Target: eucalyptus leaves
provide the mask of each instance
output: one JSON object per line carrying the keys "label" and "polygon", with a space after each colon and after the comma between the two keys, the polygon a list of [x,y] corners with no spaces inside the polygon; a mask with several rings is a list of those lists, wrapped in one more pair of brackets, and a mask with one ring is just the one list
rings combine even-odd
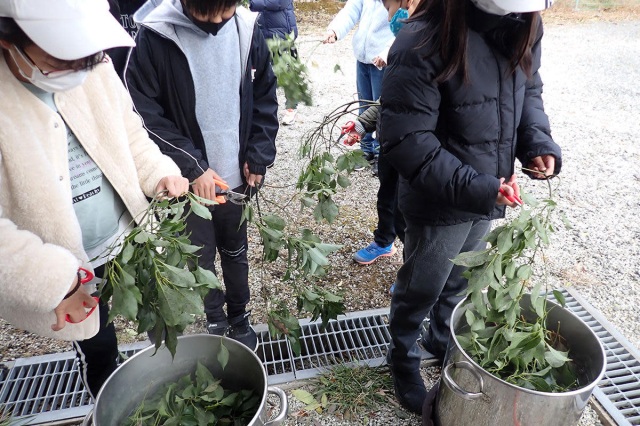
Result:
{"label": "eucalyptus leaves", "polygon": [[[106,264],[106,275],[100,296],[107,302],[110,298],[112,305],[109,316],[109,322],[119,315],[138,324],[138,333],[151,331],[155,336],[164,336],[165,343],[171,354],[175,354],[178,333],[184,331],[185,327],[195,321],[195,316],[203,313],[203,298],[210,289],[221,287],[213,272],[196,266],[198,246],[191,245],[188,237],[185,233],[185,215],[193,213],[206,219],[212,219],[209,210],[200,203],[209,202],[189,192],[184,200],[154,199],[136,227],[127,235],[122,243],[110,248],[110,252],[120,251],[113,260]],[[163,341],[157,337],[155,344],[158,349]]]}
{"label": "eucalyptus leaves", "polygon": [[[561,335],[558,324],[546,324],[547,301],[542,292],[545,276],[537,277],[533,269],[536,259],[543,257],[543,249],[549,242],[549,236],[556,230],[551,219],[557,204],[550,198],[538,202],[530,196],[523,195],[526,207],[521,209],[519,216],[512,221],[494,229],[485,237],[490,247],[482,251],[462,253],[453,260],[455,264],[469,267],[465,274],[469,281],[467,293],[471,302],[464,314],[469,327],[467,331],[456,335],[457,340],[467,353],[486,371],[508,382],[524,388],[547,392],[563,392],[576,387],[576,373]],[[530,286],[531,313],[522,311],[521,301]],[[564,298],[560,292],[554,290],[553,294],[560,304],[564,306]],[[536,318],[530,322],[524,316]]]}

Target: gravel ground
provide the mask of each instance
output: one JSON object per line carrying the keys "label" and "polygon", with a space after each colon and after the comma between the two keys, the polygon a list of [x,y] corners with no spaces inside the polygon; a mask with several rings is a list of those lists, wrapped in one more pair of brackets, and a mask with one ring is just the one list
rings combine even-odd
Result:
{"label": "gravel ground", "polygon": [[[636,166],[640,161],[640,145],[633,140],[640,132],[637,111],[640,107],[640,89],[630,83],[640,80],[640,21],[568,23],[563,21],[547,24],[545,36],[542,75],[545,85],[545,105],[551,120],[554,138],[563,148],[562,184],[557,199],[574,228],[556,233],[547,255],[554,282],[560,285],[570,285],[613,324],[637,348],[640,342],[640,315],[637,308],[640,304],[640,223],[636,216],[640,210],[636,192],[640,179]],[[332,268],[323,283],[332,290],[344,292],[348,312],[389,306],[388,288],[401,261],[399,254],[366,267],[358,266],[351,261],[352,254],[370,242],[376,225],[375,202],[378,181],[367,170],[355,173],[351,186],[336,197],[341,209],[339,218],[331,225],[315,225],[293,205],[289,208],[294,226],[310,226],[329,242],[343,244],[343,249],[331,258]],[[283,206],[291,195],[301,164],[297,157],[297,150],[304,133],[336,106],[355,98],[355,64],[349,39],[330,45],[317,46],[323,31],[320,26],[301,26],[299,52],[309,62],[315,106],[300,106],[297,121],[293,126],[281,128],[277,142],[279,153],[276,164],[269,172],[265,197]],[[265,303],[260,296],[268,290],[287,298],[292,291],[278,280],[284,269],[282,265],[261,265],[257,237],[253,234],[251,251],[253,302],[253,322],[265,322]],[[0,362],[7,362],[17,358],[70,350],[66,343],[39,338],[14,329],[0,320]],[[292,417],[286,425],[347,425],[328,415],[300,415],[301,405],[290,396]],[[418,418],[391,406],[380,409],[371,425],[421,424]],[[121,342],[137,340],[132,324],[119,321],[117,325]],[[588,408],[580,425],[600,425],[594,412]],[[425,380],[430,383],[437,377],[437,369],[424,368]],[[543,194],[541,185],[528,184],[525,189],[535,194]],[[192,332],[203,331],[201,320],[193,328]],[[305,384],[291,384],[287,388],[292,389]],[[342,71],[334,72],[334,65],[339,65]]]}

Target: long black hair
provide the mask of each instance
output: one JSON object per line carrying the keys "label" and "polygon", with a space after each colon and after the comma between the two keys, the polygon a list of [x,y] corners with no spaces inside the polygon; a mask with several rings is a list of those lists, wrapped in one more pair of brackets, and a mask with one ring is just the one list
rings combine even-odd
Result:
{"label": "long black hair", "polygon": [[[417,48],[430,44],[433,48],[429,55],[440,54],[445,67],[436,78],[437,83],[443,82],[458,74],[462,75],[464,81],[468,81],[467,54],[470,9],[475,7],[467,0],[421,0],[409,21],[425,20],[429,23]],[[539,12],[518,14],[518,18],[520,22],[516,25],[511,25],[497,28],[491,36],[505,44],[511,64],[511,71],[514,72],[519,66],[530,79],[532,72],[532,47],[535,41],[539,22]]]}
{"label": "long black hair", "polygon": [[207,16],[210,15],[214,15],[232,7],[240,4],[240,0],[181,0],[183,7],[189,12]]}

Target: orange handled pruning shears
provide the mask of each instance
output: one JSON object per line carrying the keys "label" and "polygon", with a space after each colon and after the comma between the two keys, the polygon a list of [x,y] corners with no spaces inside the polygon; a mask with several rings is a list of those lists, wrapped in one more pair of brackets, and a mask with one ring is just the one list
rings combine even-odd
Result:
{"label": "orange handled pruning shears", "polygon": [[[79,274],[80,284],[82,285],[86,284],[90,282],[94,279],[94,274],[90,271],[84,268],[80,267],[78,270]],[[94,306],[87,311],[85,319],[91,315],[94,312],[98,305]],[[75,323],[71,319],[68,313],[65,318],[66,322],[71,323]],[[94,296],[94,300],[99,303],[99,298]],[[79,323],[85,320],[82,320],[77,323]]]}

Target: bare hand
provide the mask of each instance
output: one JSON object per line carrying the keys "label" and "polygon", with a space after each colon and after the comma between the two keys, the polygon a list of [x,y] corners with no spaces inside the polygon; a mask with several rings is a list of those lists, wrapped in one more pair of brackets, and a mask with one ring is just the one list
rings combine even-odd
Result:
{"label": "bare hand", "polygon": [[250,173],[249,168],[247,163],[245,162],[243,169],[243,173],[248,185],[252,187],[255,187],[261,183],[263,176]]}
{"label": "bare hand", "polygon": [[[61,301],[59,305],[54,310],[56,317],[56,324],[52,324],[50,328],[54,331],[60,331],[66,326],[66,316],[69,315],[71,322],[76,323],[83,321],[87,316],[87,309],[94,308],[97,304],[96,300],[88,294],[81,284],[77,291],[67,299]],[[78,278],[76,277],[69,291],[72,291],[76,286]]]}
{"label": "bare hand", "polygon": [[555,156],[547,154],[542,156],[534,157],[528,165],[527,168],[534,171],[531,175],[532,178],[537,179],[545,179],[550,176],[554,175],[555,163]]}
{"label": "bare hand", "polygon": [[323,44],[327,44],[327,43],[331,44],[336,42],[337,41],[337,37],[336,34],[333,30],[328,30],[325,35],[323,40]]}
{"label": "bare hand", "polygon": [[[513,197],[520,197],[520,191],[519,186],[516,181],[516,176],[515,174],[511,176],[509,181],[505,183],[505,178],[500,178],[500,187],[508,196]],[[497,205],[506,205],[512,208],[519,206],[516,202],[512,202],[508,200],[506,196],[499,191],[497,195],[496,202]]]}
{"label": "bare hand", "polygon": [[387,65],[385,61],[381,58],[379,56],[375,56],[377,57],[373,58],[372,62],[376,67],[380,69],[385,67]]}
{"label": "bare hand", "polygon": [[210,168],[203,174],[197,178],[196,178],[192,186],[194,193],[198,196],[210,200],[214,200],[221,204],[222,204],[226,201],[223,196],[216,198],[216,185],[222,190],[228,190],[229,188],[226,182],[215,172]]}
{"label": "bare hand", "polygon": [[352,146],[355,144],[360,142],[363,135],[360,135],[356,130],[352,130],[345,135],[345,138],[343,142],[344,145]]}
{"label": "bare hand", "polygon": [[159,182],[156,187],[156,194],[161,193],[159,192],[167,191],[167,197],[179,197],[183,195],[188,192],[189,188],[189,180],[181,176],[167,176],[162,178]]}

